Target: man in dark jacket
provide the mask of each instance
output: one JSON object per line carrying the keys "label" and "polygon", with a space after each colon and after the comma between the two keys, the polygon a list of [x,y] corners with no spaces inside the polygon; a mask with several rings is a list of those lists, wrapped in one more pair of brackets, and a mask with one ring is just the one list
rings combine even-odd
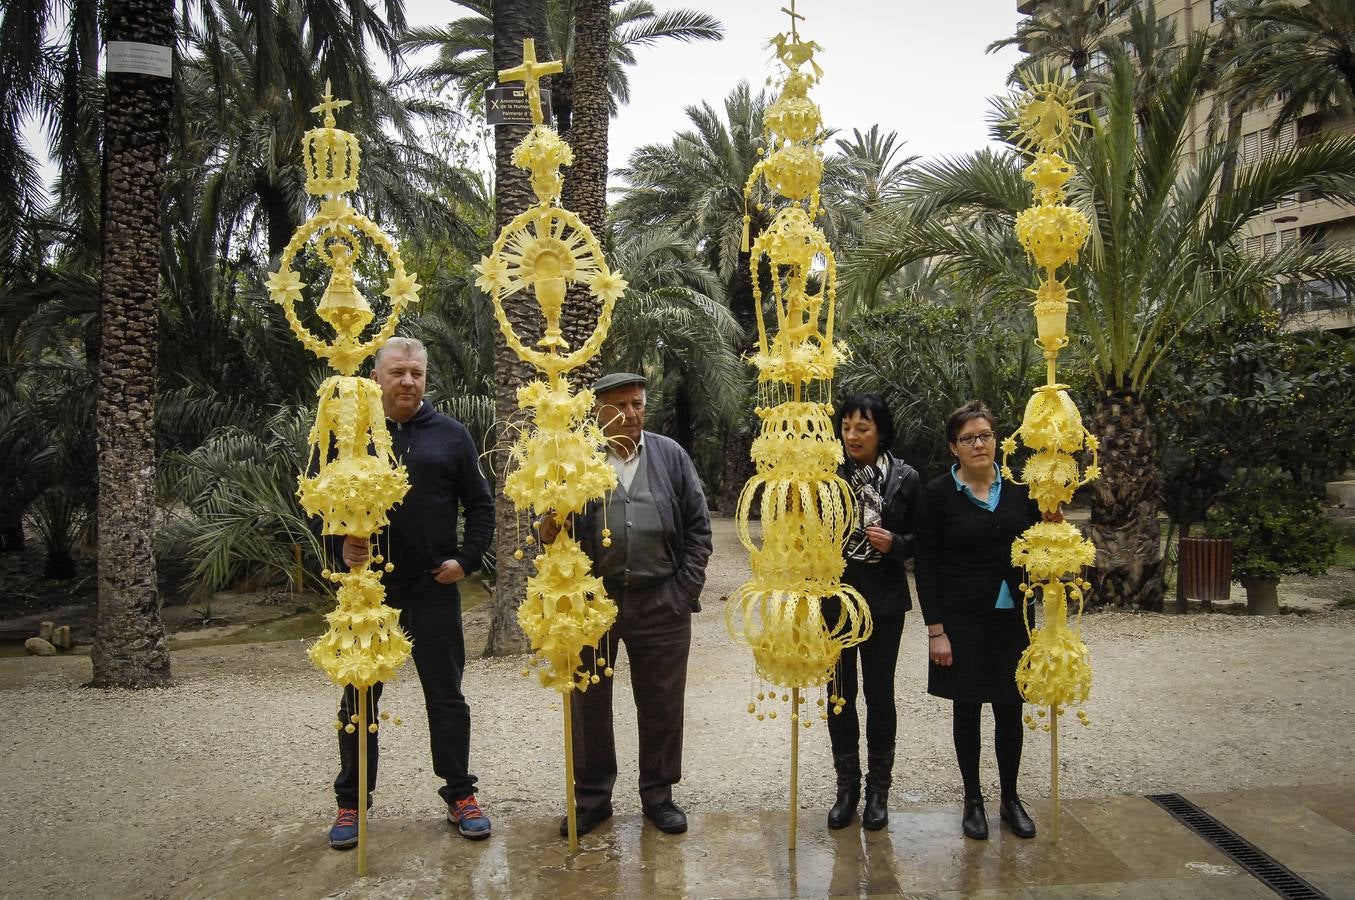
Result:
{"label": "man in dark jacket", "polygon": [[[712,545],[709,515],[698,475],[688,454],[673,440],[644,430],[645,378],[626,372],[602,376],[594,385],[598,416],[609,442],[608,457],[618,475],[618,486],[606,500],[594,502],[573,524],[573,531],[618,608],[618,619],[601,643],[610,666],[619,642],[625,644],[637,714],[639,737],[639,790],[643,813],[664,833],[682,833],[688,828],[685,814],[672,800],[672,786],[680,780],[686,671],[691,640],[691,614],[697,611]],[[604,678],[583,692],[572,692],[577,828],[582,835],[612,815],[611,795],[618,774],[612,716],[612,679]],[[553,540],[557,530],[550,520],[542,525],[542,540]],[[592,652],[585,652],[584,666],[592,666]]]}
{"label": "man in dark jacket", "polygon": [[[492,826],[475,799],[476,777],[469,772],[470,714],[461,686],[466,657],[457,582],[479,568],[493,535],[493,498],[478,465],[478,454],[468,430],[424,401],[427,355],[420,341],[393,337],[377,353],[372,376],[381,386],[383,404],[395,456],[407,469],[411,488],[389,515],[390,524],[378,537],[378,551],[395,569],[382,576],[389,605],[400,610],[400,624],[413,642],[413,659],[425,698],[434,771],[446,784],[438,790],[448,807],[448,818],[467,839],[488,838]],[[330,832],[331,847],[344,850],[357,844],[358,739],[356,734],[339,731],[341,770],[334,784],[340,814]],[[371,541],[364,536],[347,536],[342,545],[343,562],[349,566],[367,563]],[[368,791],[375,789],[377,766],[377,735],[369,734]],[[358,705],[351,686],[344,695],[338,719],[348,722]],[[464,542],[457,541],[458,506],[466,513]],[[381,684],[374,687],[370,715],[375,719]]]}

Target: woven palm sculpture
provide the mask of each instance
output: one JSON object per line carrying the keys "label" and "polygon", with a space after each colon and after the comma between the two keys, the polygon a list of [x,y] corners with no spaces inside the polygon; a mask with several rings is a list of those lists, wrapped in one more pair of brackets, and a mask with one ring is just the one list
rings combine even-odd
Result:
{"label": "woven palm sculpture", "polygon": [[[356,377],[358,366],[392,336],[405,306],[418,300],[418,279],[407,273],[397,248],[374,222],[357,212],[343,195],[357,189],[361,147],[355,135],[336,128],[335,112],[351,102],[333,99],[328,82],[323,102],[311,111],[324,114],[323,127],[310,130],[303,137],[303,157],[307,172],[306,191],[322,199],[317,213],[297,229],[265,283],[272,299],[282,306],[288,323],[305,348],[327,361],[338,374],[326,378],[319,390],[316,418],[309,436],[309,457],[315,469],[300,474],[298,496],[305,512],[320,519],[324,535],[370,537],[388,526],[388,511],[403,498],[409,486],[405,468],[394,459],[379,387],[372,379]],[[351,733],[364,728],[375,734],[379,725],[367,721],[371,686],[391,679],[410,654],[412,645],[398,624],[398,611],[386,605],[378,566],[393,572],[393,565],[377,555],[345,572],[324,570],[323,576],[337,584],[336,608],[327,614],[328,630],[309,650],[310,659],[336,684],[356,690],[359,711],[335,727]],[[328,343],[302,324],[296,306],[307,286],[291,265],[314,238],[316,255],[331,273],[315,313],[334,331]],[[376,315],[357,287],[355,271],[367,242],[389,261],[390,271],[383,294],[390,300],[386,323],[364,338]],[[366,790],[359,792],[358,875],[366,874]],[[359,785],[367,784],[367,741],[359,738]]]}
{"label": "woven palm sculpture", "polygon": [[[1045,520],[1032,526],[1012,544],[1012,563],[1025,571],[1024,596],[1029,601],[1038,595],[1043,609],[1043,626],[1030,628],[1030,644],[1020,658],[1015,676],[1023,699],[1039,707],[1038,718],[1026,715],[1026,723],[1051,732],[1051,786],[1053,835],[1058,838],[1058,719],[1068,709],[1086,700],[1093,682],[1088,650],[1079,633],[1086,581],[1080,576],[1084,567],[1095,564],[1096,547],[1072,524],[1063,519],[1061,509],[1078,488],[1097,478],[1097,440],[1085,427],[1065,384],[1057,383],[1056,364],[1059,351],[1068,345],[1067,316],[1071,295],[1056,270],[1076,261],[1090,234],[1090,222],[1080,210],[1066,204],[1066,185],[1076,170],[1062,155],[1084,111],[1069,82],[1045,72],[1041,81],[1027,77],[1028,88],[1018,97],[1013,124],[1018,145],[1034,154],[1022,177],[1033,185],[1034,205],[1019,214],[1014,225],[1020,243],[1042,273],[1033,304],[1039,344],[1046,360],[1047,378],[1028,402],[1020,428],[1003,442],[1003,477],[1018,482],[1007,461],[1022,445],[1030,452],[1022,466],[1019,482],[1027,485]],[[1076,603],[1076,618],[1069,624],[1069,603]],[[1086,712],[1077,710],[1078,720],[1087,725]],[[1077,454],[1086,454],[1084,469]]]}
{"label": "woven palm sculpture", "polygon": [[[610,271],[598,240],[577,215],[561,207],[562,166],[572,164],[572,150],[543,119],[538,79],[563,70],[560,62],[537,62],[533,40],[527,39],[521,66],[499,72],[500,81],[525,81],[534,127],[513,152],[512,163],[528,171],[537,202],[512,220],[499,235],[489,255],[477,265],[477,285],[491,297],[501,332],[514,354],[536,367],[542,375],[518,390],[519,408],[527,413],[527,422],[509,448],[504,493],[519,508],[564,522],[615,487],[617,475],[605,457],[606,438],[593,416],[594,396],[590,390],[573,391],[565,375],[596,356],[608,332],[614,306],[627,285],[621,273]],[[531,643],[540,684],[561,694],[564,718],[568,837],[571,850],[577,849],[570,694],[613,674],[604,655],[595,652],[592,670],[582,666],[583,649],[596,646],[616,619],[617,609],[573,534],[564,529],[535,559],[536,573],[528,578],[525,598],[518,610],[518,620]],[[559,325],[568,285],[584,285],[600,305],[597,327],[578,348],[571,351]],[[504,305],[511,300],[525,301],[528,289],[544,314],[544,336],[530,348],[513,329]],[[603,544],[611,543],[604,528]]]}
{"label": "woven palm sculpture", "polygon": [[[750,647],[758,676],[773,688],[760,690],[747,709],[759,719],[778,717],[774,701],[788,702],[791,729],[790,846],[795,847],[799,726],[810,727],[813,717],[802,710],[802,690],[831,682],[842,650],[869,638],[872,626],[866,601],[841,579],[845,564],[841,551],[854,516],[851,488],[836,474],[844,455],[832,425],[831,378],[842,353],[832,336],[836,294],[836,264],[832,250],[819,227],[823,129],[820,110],[807,94],[822,72],[812,60],[818,45],[800,39],[793,1],[790,33],[778,35],[772,43],[786,72],[780,94],[764,113],[765,149],[743,189],[747,208],[760,178],[779,199],[771,223],[749,245],[750,212],[744,216],[744,251],[749,251],[758,327],[758,350],[751,360],[758,371],[758,416],[763,423],[750,451],[757,470],[741,492],[736,513],[737,532],[750,555],[751,579],[731,594],[724,610],[730,637]],[[764,257],[770,267],[774,329],[764,320],[762,287],[757,275]],[[843,701],[833,692],[819,716],[839,711]],[[755,504],[761,519],[761,539],[752,534],[751,521]],[[825,600],[839,615],[825,617]]]}

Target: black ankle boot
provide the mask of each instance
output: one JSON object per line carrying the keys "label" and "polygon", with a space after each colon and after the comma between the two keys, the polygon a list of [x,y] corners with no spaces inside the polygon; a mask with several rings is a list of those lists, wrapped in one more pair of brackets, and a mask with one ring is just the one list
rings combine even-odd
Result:
{"label": "black ankle boot", "polygon": [[888,794],[892,779],[892,770],[895,754],[891,751],[887,753],[868,755],[868,772],[866,778],[865,804],[862,814],[862,827],[867,830],[880,830],[888,824]]}
{"label": "black ankle boot", "polygon": [[989,832],[983,798],[966,798],[964,806],[964,812],[962,820],[962,830],[967,837],[977,840],[988,840]]}
{"label": "black ankle boot", "polygon": [[1000,806],[1000,820],[1006,822],[1016,836],[1022,838],[1033,838],[1036,834],[1036,827],[1024,808],[1019,798],[1014,795],[1009,798],[1003,799]]}
{"label": "black ankle boot", "polygon": [[828,815],[827,823],[829,828],[840,829],[850,824],[855,816],[860,796],[861,775],[859,753],[834,754],[834,766],[837,777],[837,791],[836,800]]}

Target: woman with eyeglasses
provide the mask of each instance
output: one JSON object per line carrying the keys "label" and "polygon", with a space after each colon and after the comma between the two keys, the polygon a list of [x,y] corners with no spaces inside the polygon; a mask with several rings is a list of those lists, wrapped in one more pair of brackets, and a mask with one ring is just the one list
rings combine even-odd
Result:
{"label": "woman with eyeglasses", "polygon": [[1028,643],[1020,570],[1011,565],[1011,543],[1040,517],[1023,486],[1003,481],[996,460],[997,441],[994,416],[981,401],[971,401],[953,412],[945,425],[948,447],[955,460],[950,471],[929,482],[922,491],[914,524],[916,585],[928,635],[928,693],[953,701],[953,739],[965,795],[962,830],[970,839],[988,839],[988,826],[980,778],[980,715],[983,704],[990,704],[994,714],[996,751],[1001,791],[1000,816],[1017,837],[1031,838],[1037,832],[1016,791],[1023,737],[1022,700],[1014,678],[1019,658]]}
{"label": "woman with eyeglasses", "polygon": [[[842,652],[833,686],[843,702],[840,713],[829,713],[828,728],[837,779],[837,798],[827,817],[829,828],[845,828],[854,819],[861,791],[860,730],[856,704],[858,681],[865,700],[867,762],[866,797],[860,823],[866,830],[881,830],[888,822],[888,793],[892,778],[896,739],[895,672],[905,612],[913,607],[903,562],[912,555],[912,523],[921,481],[916,470],[888,452],[894,440],[893,418],[886,404],[875,394],[845,398],[834,422],[846,455],[840,474],[852,489],[856,511],[855,523],[844,546],[845,568],[841,581],[855,588],[867,602],[874,626],[869,640]],[[830,624],[840,615],[836,600],[825,603],[824,615]]]}

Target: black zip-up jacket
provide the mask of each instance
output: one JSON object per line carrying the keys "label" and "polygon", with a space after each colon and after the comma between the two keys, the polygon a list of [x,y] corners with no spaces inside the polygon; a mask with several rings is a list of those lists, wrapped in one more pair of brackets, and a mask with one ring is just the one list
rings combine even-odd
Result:
{"label": "black zip-up jacket", "polygon": [[[404,499],[389,512],[390,523],[377,538],[378,550],[395,567],[393,572],[382,576],[387,588],[407,587],[432,577],[431,571],[450,558],[458,561],[467,575],[479,569],[493,538],[494,510],[492,494],[478,464],[478,454],[470,433],[461,423],[438,412],[425,400],[412,418],[402,424],[386,419],[395,458],[406,467],[410,485]],[[334,567],[346,568],[342,562],[342,538],[327,540]],[[466,520],[464,543],[457,540],[459,507],[464,509]]]}
{"label": "black zip-up jacket", "polygon": [[[460,422],[438,412],[425,400],[412,418],[403,424],[387,419],[395,456],[408,470],[410,488],[402,502],[390,512],[390,523],[379,538],[386,560],[393,563],[396,570],[385,578],[389,585],[403,585],[431,576],[430,571],[449,559],[456,559],[467,575],[479,569],[493,537],[494,509],[491,491],[479,467],[477,450],[468,430]],[[458,505],[466,510],[465,544],[458,542]]]}

